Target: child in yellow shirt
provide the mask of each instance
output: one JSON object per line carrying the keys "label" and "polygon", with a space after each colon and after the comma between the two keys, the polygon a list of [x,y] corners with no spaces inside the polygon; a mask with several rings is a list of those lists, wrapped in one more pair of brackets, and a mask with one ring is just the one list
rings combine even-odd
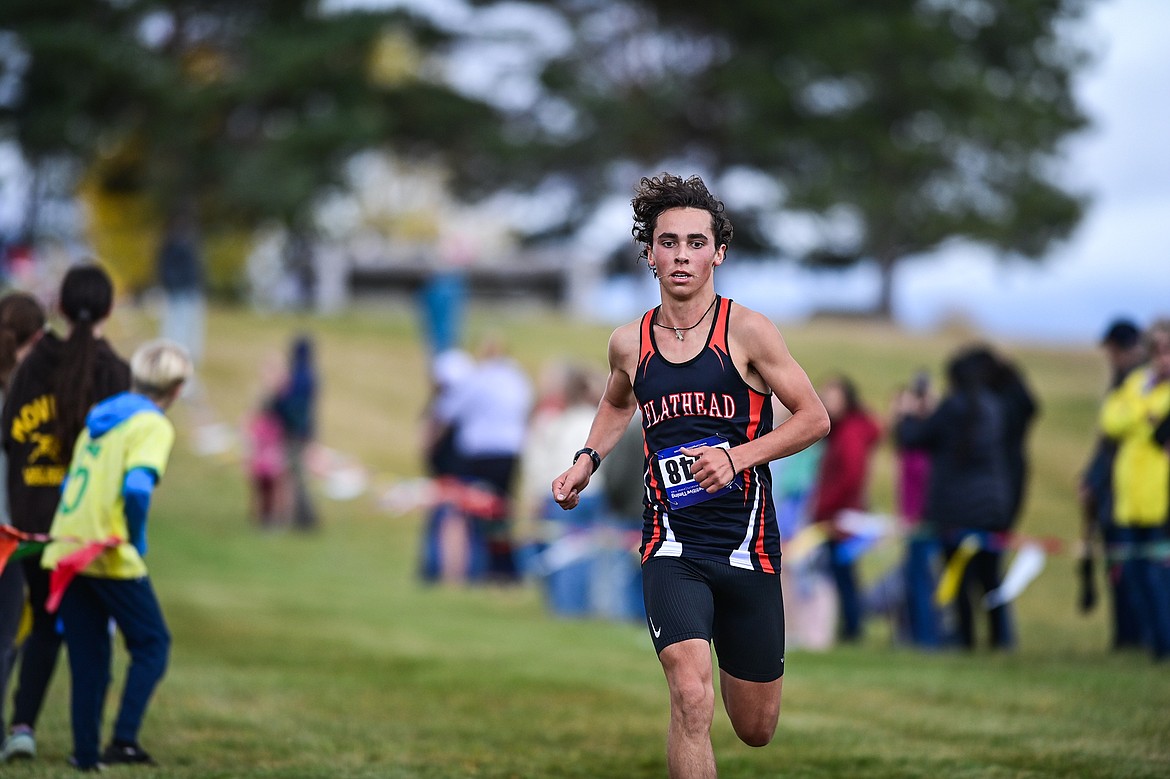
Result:
{"label": "child in yellow shirt", "polygon": [[[43,566],[52,570],[67,556],[94,542],[117,539],[73,579],[61,599],[60,610],[72,678],[71,713],[74,744],[73,764],[82,771],[93,771],[112,763],[154,763],[138,743],[138,733],[150,698],[166,669],[171,639],[143,559],[147,551],[146,523],[151,495],[167,466],[175,431],[165,414],[191,373],[191,362],[183,348],[172,342],[159,340],[142,345],[131,359],[132,389],[96,404],[86,418],[86,425],[77,442],[50,533],[56,538],[44,551]],[[131,659],[111,744],[99,754],[102,710],[110,680],[111,642],[108,626],[111,618],[122,633]]]}

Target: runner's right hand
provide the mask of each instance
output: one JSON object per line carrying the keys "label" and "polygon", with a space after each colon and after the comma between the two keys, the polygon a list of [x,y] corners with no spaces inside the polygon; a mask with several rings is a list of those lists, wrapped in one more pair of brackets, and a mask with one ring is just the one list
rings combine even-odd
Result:
{"label": "runner's right hand", "polygon": [[592,474],[591,463],[588,457],[579,457],[573,465],[553,481],[551,487],[554,500],[563,510],[571,510],[578,505],[581,493],[588,484]]}

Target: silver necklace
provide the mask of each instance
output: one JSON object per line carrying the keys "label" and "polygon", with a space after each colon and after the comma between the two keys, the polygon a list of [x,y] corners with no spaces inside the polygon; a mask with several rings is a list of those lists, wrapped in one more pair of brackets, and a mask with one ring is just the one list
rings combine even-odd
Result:
{"label": "silver necklace", "polygon": [[676,327],[659,323],[657,320],[658,312],[655,313],[654,324],[659,327],[673,330],[678,341],[683,341],[685,332],[693,329],[703,322],[707,315],[714,306],[718,298],[717,294],[713,299],[711,303],[701,316],[699,320],[692,325],[687,327]]}

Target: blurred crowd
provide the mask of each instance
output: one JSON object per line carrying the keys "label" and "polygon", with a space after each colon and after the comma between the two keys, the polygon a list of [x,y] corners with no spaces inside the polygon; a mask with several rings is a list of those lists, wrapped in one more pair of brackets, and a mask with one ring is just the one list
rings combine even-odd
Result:
{"label": "blurred crowd", "polygon": [[[833,422],[830,434],[815,446],[773,464],[775,504],[784,541],[784,595],[789,647],[818,649],[863,638],[867,619],[887,620],[895,641],[926,650],[950,648],[1011,650],[1018,640],[1011,603],[1043,566],[1044,541],[1019,532],[1029,479],[1028,436],[1041,410],[1023,370],[1009,358],[980,343],[960,348],[941,366],[939,382],[926,367],[895,393],[883,415],[866,405],[854,377],[836,374],[817,388]],[[551,501],[548,486],[585,439],[604,386],[604,373],[565,362],[546,366],[534,386],[497,336],[485,338],[474,356],[449,344],[434,354],[423,445],[428,471],[440,488],[424,534],[419,572],[426,581],[513,582],[526,578],[538,580],[554,613],[640,619],[642,614],[637,556],[645,481],[640,420],[636,415],[623,442],[603,463],[577,509],[565,513]],[[1146,648],[1160,659],[1170,651],[1170,536],[1166,535],[1170,484],[1170,321],[1157,321],[1144,333],[1128,319],[1111,323],[1101,342],[1113,377],[1099,417],[1099,437],[1080,485],[1084,522],[1078,565],[1082,611],[1108,600],[1114,648]],[[893,505],[878,511],[869,499],[872,458],[882,445],[894,451]],[[895,564],[879,573],[858,564],[871,549],[898,547]]]}
{"label": "blurred crowd", "polygon": [[630,553],[640,534],[643,488],[641,431],[637,422],[595,476],[580,506],[574,512],[564,512],[552,501],[548,487],[586,437],[603,388],[604,376],[595,370],[560,363],[547,365],[535,386],[511,356],[499,335],[486,337],[473,355],[452,347],[437,354],[432,361],[432,392],[424,422],[423,447],[427,471],[437,486],[437,498],[428,518],[421,551],[420,574],[425,581],[514,583],[530,577],[542,581],[552,610],[565,615],[594,615],[618,618],[641,616],[641,591],[636,558]]}
{"label": "blurred crowd", "polygon": [[[945,386],[936,393],[925,370],[897,392],[886,425],[864,403],[851,376],[835,376],[818,388],[833,425],[828,437],[807,451],[774,464],[785,546],[786,610],[789,615],[789,645],[818,648],[861,639],[866,616],[880,614],[891,619],[896,640],[927,649],[976,646],[980,613],[986,611],[987,643],[997,649],[1011,649],[1015,639],[1008,603],[985,607],[1002,586],[1004,553],[1011,548],[1027,482],[1026,438],[1039,407],[1018,368],[988,347],[972,345],[959,351],[945,364]],[[869,497],[870,466],[875,450],[888,437],[895,451],[893,521],[872,512]],[[859,583],[858,560],[881,540],[900,539],[903,549],[899,562],[866,589]],[[950,597],[940,594],[940,580],[948,569],[956,579]],[[809,536],[823,544],[801,543]]]}

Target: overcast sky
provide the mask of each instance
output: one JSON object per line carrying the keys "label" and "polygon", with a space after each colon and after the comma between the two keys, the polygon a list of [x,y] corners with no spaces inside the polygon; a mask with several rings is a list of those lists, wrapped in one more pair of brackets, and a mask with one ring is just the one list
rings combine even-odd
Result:
{"label": "overcast sky", "polygon": [[1055,250],[1043,267],[1003,269],[976,252],[952,251],[943,264],[929,268],[908,268],[899,295],[899,312],[908,322],[925,324],[949,308],[966,308],[977,322],[995,333],[1049,340],[1094,340],[1111,317],[1126,313],[1145,323],[1158,316],[1170,316],[1170,147],[1170,107],[1165,98],[1170,72],[1170,51],[1164,36],[1170,28],[1170,3],[1165,0],[1100,0],[1090,18],[1087,33],[1100,55],[1095,67],[1083,76],[1077,88],[1095,126],[1073,143],[1069,176],[1095,196],[1088,214],[1071,241]]}

